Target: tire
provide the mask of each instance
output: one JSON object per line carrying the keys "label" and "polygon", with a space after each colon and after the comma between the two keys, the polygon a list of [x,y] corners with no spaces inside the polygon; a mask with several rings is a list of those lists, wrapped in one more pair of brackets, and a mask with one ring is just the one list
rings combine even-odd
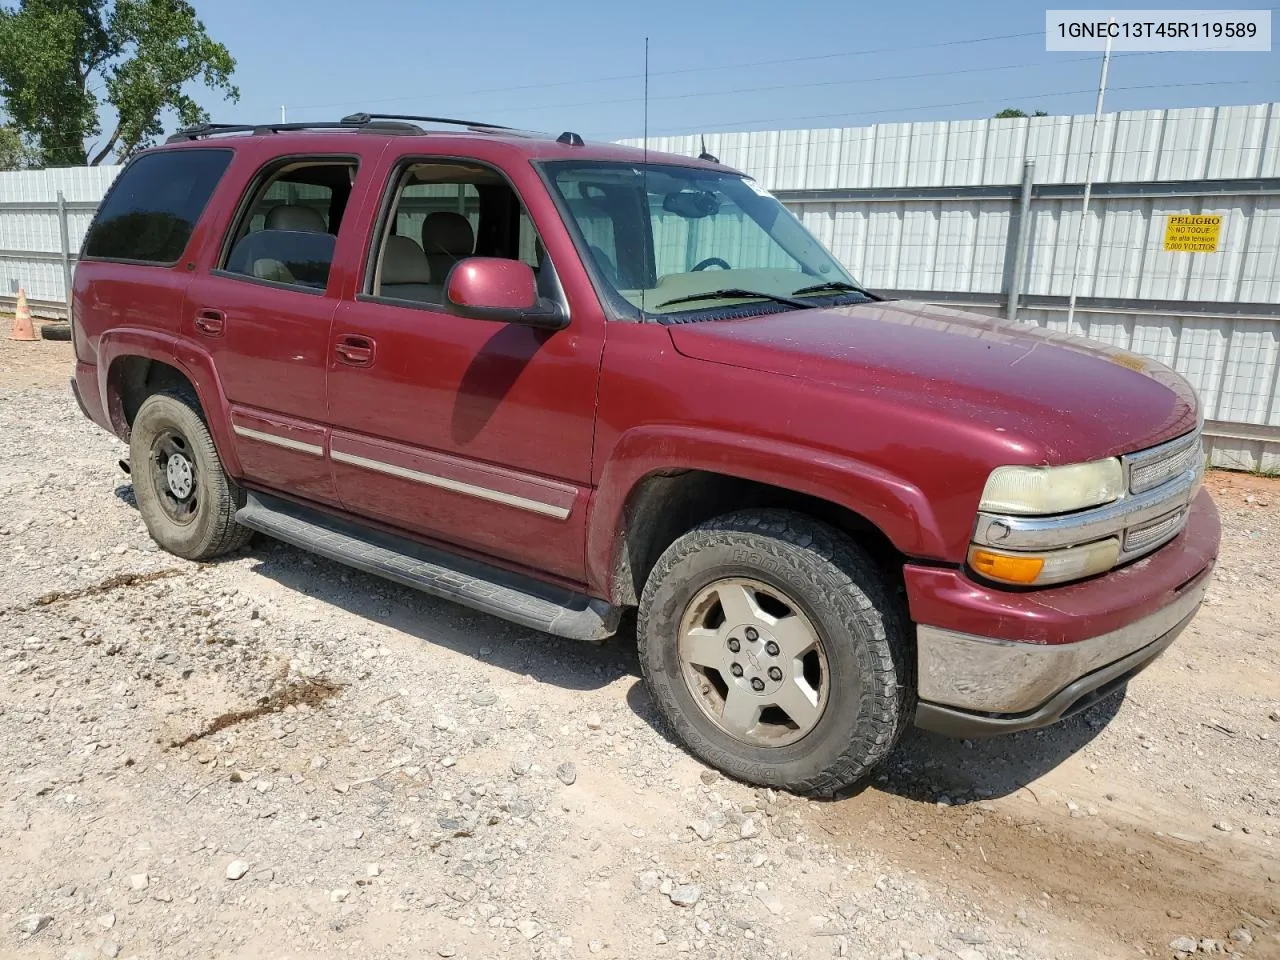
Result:
{"label": "tire", "polygon": [[[168,389],[149,396],[141,405],[133,423],[130,441],[131,474],[138,507],[150,535],[166,551],[190,560],[208,560],[242,547],[252,537],[252,531],[235,523],[235,513],[245,502],[245,492],[226,475],[195,397],[188,389]],[[179,456],[189,465],[178,478],[180,491],[190,488],[190,494],[181,498],[175,496],[166,471],[170,457]]]}
{"label": "tire", "polygon": [[[732,777],[753,784],[827,796],[861,784],[894,748],[914,712],[915,687],[904,613],[875,563],[858,545],[834,529],[799,514],[778,510],[750,510],[714,518],[680,537],[660,556],[648,579],[639,606],[637,633],[641,669],[663,716],[693,754]],[[731,696],[748,689],[743,682],[772,684],[774,664],[790,669],[775,695],[803,708],[781,713],[773,706],[750,708],[761,712],[748,733],[732,734],[725,729]],[[771,610],[760,620],[778,634],[769,658],[759,644],[774,634],[763,624],[757,633],[734,626],[722,599],[732,598],[744,588],[751,611]],[[746,647],[731,655],[735,680],[722,668],[710,672],[688,662],[733,644],[735,633],[761,655],[745,663]],[[816,635],[821,669],[810,669],[813,650],[801,661],[788,655],[789,638],[804,636],[804,628]],[[709,624],[722,617],[720,626],[684,630],[684,624],[700,623],[705,608]],[[801,702],[782,693],[801,683],[808,699]],[[709,702],[722,700],[719,719]],[[760,703],[772,697],[759,693]]]}

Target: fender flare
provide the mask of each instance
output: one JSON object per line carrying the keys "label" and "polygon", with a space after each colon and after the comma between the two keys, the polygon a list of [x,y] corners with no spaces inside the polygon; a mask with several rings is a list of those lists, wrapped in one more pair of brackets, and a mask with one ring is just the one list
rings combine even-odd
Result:
{"label": "fender flare", "polygon": [[173,335],[144,329],[124,327],[111,330],[103,334],[98,345],[98,385],[104,407],[121,439],[127,438],[118,401],[111,396],[110,380],[112,364],[125,357],[140,357],[156,361],[177,369],[191,384],[200,403],[217,452],[227,473],[235,478],[243,475],[230,427],[230,409],[212,359],[206,352]]}
{"label": "fender flare", "polygon": [[932,507],[918,487],[878,467],[836,452],[817,450],[793,443],[677,424],[657,424],[634,428],[621,435],[601,470],[588,517],[586,564],[588,584],[608,597],[614,594],[614,574],[624,540],[627,506],[640,483],[650,475],[687,470],[699,470],[767,484],[822,499],[855,512],[879,529],[902,554],[915,557],[942,557],[946,554],[945,540]]}

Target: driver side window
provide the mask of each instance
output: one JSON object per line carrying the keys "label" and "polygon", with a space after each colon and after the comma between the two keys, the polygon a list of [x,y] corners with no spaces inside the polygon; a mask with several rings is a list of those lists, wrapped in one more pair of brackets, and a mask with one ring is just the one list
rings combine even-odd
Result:
{"label": "driver side window", "polygon": [[454,265],[472,255],[522,260],[537,272],[544,254],[529,216],[511,186],[499,172],[479,164],[412,162],[401,169],[374,258],[366,293],[395,301],[439,306],[444,304],[447,278]]}

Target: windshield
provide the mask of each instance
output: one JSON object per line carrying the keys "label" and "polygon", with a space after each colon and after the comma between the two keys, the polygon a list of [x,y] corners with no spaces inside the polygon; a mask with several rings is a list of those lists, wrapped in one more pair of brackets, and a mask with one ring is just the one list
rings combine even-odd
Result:
{"label": "windshield", "polygon": [[779,201],[741,175],[675,165],[569,161],[546,164],[549,179],[576,231],[582,251],[620,314],[661,319],[710,309],[743,308],[742,312],[815,306],[837,299],[846,302],[870,299],[834,258]]}

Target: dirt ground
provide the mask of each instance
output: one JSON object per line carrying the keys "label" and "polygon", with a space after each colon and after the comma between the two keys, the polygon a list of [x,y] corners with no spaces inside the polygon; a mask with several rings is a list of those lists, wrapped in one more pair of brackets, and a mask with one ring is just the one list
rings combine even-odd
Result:
{"label": "dirt ground", "polygon": [[912,732],[874,785],[855,796],[820,803],[737,785],[704,768],[671,742],[645,693],[626,631],[601,648],[552,639],[409,591],[262,539],[217,564],[190,564],[155,549],[116,464],[125,447],[82,418],[68,392],[70,344],[0,342],[0,957],[525,957],[924,958],[970,960],[1167,957],[1217,953],[1280,958],[1280,480],[1215,472],[1207,479],[1225,524],[1220,566],[1203,611],[1167,653],[1116,698],[1050,730],[970,743]]}

